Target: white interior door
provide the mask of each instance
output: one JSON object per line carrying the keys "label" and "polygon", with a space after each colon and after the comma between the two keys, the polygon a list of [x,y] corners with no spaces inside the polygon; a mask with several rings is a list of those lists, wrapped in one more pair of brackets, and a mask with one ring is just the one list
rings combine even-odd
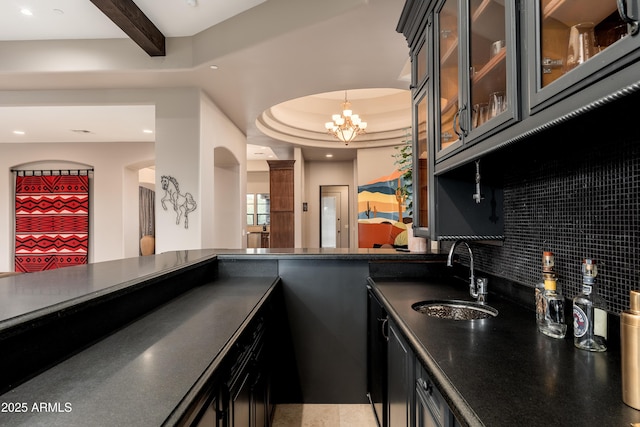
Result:
{"label": "white interior door", "polygon": [[322,248],[336,248],[349,247],[348,200],[348,186],[321,186],[321,201],[320,224],[321,231],[320,235]]}

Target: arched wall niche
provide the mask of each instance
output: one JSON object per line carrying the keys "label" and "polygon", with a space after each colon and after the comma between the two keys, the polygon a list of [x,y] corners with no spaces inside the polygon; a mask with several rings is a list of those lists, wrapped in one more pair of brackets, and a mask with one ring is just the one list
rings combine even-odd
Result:
{"label": "arched wall niche", "polygon": [[243,217],[242,212],[242,205],[244,198],[241,193],[240,182],[240,162],[230,150],[224,147],[215,147],[213,163],[214,173],[213,198],[214,202],[213,217],[214,228],[213,244],[215,248],[242,248],[241,234]]}

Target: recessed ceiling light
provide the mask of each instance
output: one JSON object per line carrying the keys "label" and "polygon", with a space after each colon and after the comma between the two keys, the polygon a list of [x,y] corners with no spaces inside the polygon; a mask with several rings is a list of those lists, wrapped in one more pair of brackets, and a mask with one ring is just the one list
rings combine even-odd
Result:
{"label": "recessed ceiling light", "polygon": [[216,65],[210,65],[210,69],[215,70],[217,70],[219,67]]}
{"label": "recessed ceiling light", "polygon": [[325,157],[330,158],[334,157],[333,156],[333,154],[326,154]]}
{"label": "recessed ceiling light", "polygon": [[25,135],[25,132],[20,130],[14,130],[13,133],[17,135]]}
{"label": "recessed ceiling light", "polygon": [[143,133],[150,134],[154,133],[152,132],[154,131],[149,129],[145,129],[144,128]]}
{"label": "recessed ceiling light", "polygon": [[28,16],[32,16],[33,14],[34,13],[30,10],[26,8],[24,8],[19,11],[24,15]]}

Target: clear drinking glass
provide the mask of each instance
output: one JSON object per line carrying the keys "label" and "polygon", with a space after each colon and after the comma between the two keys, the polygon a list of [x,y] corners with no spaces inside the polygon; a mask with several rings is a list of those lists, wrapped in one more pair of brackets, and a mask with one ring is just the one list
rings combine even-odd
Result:
{"label": "clear drinking glass", "polygon": [[505,93],[502,91],[497,91],[490,94],[489,103],[489,118],[497,117],[500,114],[506,109],[506,102]]}
{"label": "clear drinking glass", "polygon": [[597,53],[595,46],[594,24],[591,22],[585,22],[574,25],[570,28],[569,39],[566,63],[566,72],[585,62]]}
{"label": "clear drinking glass", "polygon": [[474,105],[472,109],[472,128],[476,128],[478,127],[488,120],[489,107],[489,103],[480,103]]}
{"label": "clear drinking glass", "polygon": [[472,129],[478,127],[479,108],[479,104],[475,104],[472,108],[471,115],[471,123]]}

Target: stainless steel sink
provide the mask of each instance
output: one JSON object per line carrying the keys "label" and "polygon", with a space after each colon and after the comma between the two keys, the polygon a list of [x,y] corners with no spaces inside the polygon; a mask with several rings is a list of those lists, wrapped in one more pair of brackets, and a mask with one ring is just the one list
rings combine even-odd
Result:
{"label": "stainless steel sink", "polygon": [[416,311],[429,316],[445,319],[460,320],[475,320],[491,318],[498,316],[498,310],[485,304],[482,304],[470,301],[454,300],[430,300],[413,303],[412,308]]}

